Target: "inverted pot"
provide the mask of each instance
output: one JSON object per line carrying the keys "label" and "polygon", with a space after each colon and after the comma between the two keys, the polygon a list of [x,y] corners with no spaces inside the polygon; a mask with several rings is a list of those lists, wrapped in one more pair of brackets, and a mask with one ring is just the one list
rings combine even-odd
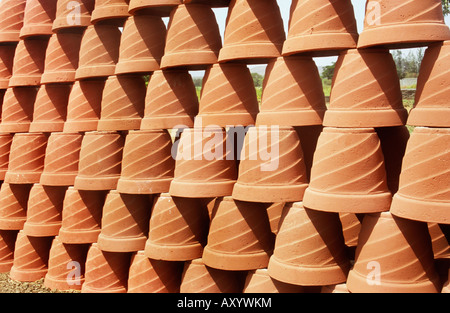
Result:
{"label": "inverted pot", "polygon": [[15,44],[11,44],[7,45],[4,45],[0,46],[0,89],[7,89],[9,85],[9,79],[11,78],[14,58],[15,52],[17,45]]}
{"label": "inverted pot", "polygon": [[2,116],[0,124],[0,131],[9,133],[24,132],[28,132],[31,122],[33,118],[34,106],[38,91],[38,88],[34,87],[13,87],[7,89],[3,98],[2,111]]}
{"label": "inverted pot", "polygon": [[19,42],[20,38],[20,31],[23,25],[23,20],[26,3],[26,0],[6,0],[1,2],[0,7],[0,14],[3,18],[0,22],[0,42],[4,43],[8,42],[15,43]]}
{"label": "inverted pot", "polygon": [[52,25],[56,15],[57,0],[27,0],[24,13],[23,21],[23,25],[20,31],[20,38],[23,39],[32,36],[52,36]]}
{"label": "inverted pot", "polygon": [[70,0],[57,1],[57,7],[55,20],[53,22],[52,28],[53,32],[63,31],[66,29],[74,30],[76,28],[82,29],[90,25],[91,18],[91,14],[94,8],[95,0],[83,0],[77,1],[77,3],[72,2]]}
{"label": "inverted pot", "polygon": [[0,229],[5,230],[19,230],[23,229],[23,226],[26,221],[27,215],[27,208],[29,195],[32,185],[30,184],[14,184],[2,183],[0,190],[0,202],[1,206],[0,213]]}

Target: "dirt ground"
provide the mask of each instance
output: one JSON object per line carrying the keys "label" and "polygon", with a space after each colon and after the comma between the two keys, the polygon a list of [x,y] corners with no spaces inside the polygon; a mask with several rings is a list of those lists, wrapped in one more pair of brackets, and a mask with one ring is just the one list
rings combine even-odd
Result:
{"label": "dirt ground", "polygon": [[43,278],[35,282],[21,282],[15,281],[10,279],[9,273],[0,273],[0,293],[78,293],[78,291],[57,291],[46,288],[43,284],[44,280]]}

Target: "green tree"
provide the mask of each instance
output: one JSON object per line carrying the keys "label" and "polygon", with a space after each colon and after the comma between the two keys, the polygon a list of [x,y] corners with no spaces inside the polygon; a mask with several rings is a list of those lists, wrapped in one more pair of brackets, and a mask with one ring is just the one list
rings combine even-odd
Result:
{"label": "green tree", "polygon": [[450,12],[450,0],[442,0],[442,4],[444,13],[444,15],[448,15]]}
{"label": "green tree", "polygon": [[251,74],[254,82],[254,86],[257,87],[262,87],[263,82],[264,78],[265,77],[257,73],[253,73]]}
{"label": "green tree", "polygon": [[324,67],[324,68],[321,75],[321,78],[324,79],[332,80],[334,74],[336,63],[337,62],[333,62],[333,64]]}
{"label": "green tree", "polygon": [[202,87],[203,78],[199,77],[195,77],[194,79],[193,77],[193,80],[195,87]]}

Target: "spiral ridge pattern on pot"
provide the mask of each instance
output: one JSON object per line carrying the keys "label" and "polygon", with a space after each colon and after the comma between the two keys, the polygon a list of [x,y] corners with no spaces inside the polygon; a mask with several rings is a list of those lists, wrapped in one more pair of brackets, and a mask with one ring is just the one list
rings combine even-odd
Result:
{"label": "spiral ridge pattern on pot", "polygon": [[23,25],[23,17],[25,9],[26,4],[27,0],[3,0],[0,5],[0,15],[2,18],[0,21],[0,33],[17,32],[17,40],[19,37],[19,32]]}
{"label": "spiral ridge pattern on pot", "polygon": [[44,271],[48,269],[47,263],[48,261],[49,253],[51,242],[51,237],[33,237],[25,235],[21,230],[17,237],[14,254],[14,263],[13,268],[16,270],[35,270],[37,271],[42,270]]}
{"label": "spiral ridge pattern on pot", "polygon": [[[1,125],[13,123],[23,123],[27,124],[31,123],[33,117],[34,105],[35,100],[37,93],[36,89],[30,88],[8,88],[5,93],[4,99],[2,107]],[[28,130],[28,126],[23,129]]]}
{"label": "spiral ridge pattern on pot", "polygon": [[0,134],[0,173],[1,171],[5,171],[8,169],[9,161],[10,149],[12,142],[13,138],[13,134]]}
{"label": "spiral ridge pattern on pot", "polygon": [[[2,84],[2,87],[7,87],[9,83],[9,80],[12,75],[12,71],[15,52],[16,47],[14,46],[9,46],[5,45],[5,46],[0,47],[0,84]],[[5,89],[7,88],[2,88]]]}
{"label": "spiral ridge pattern on pot", "polygon": [[41,86],[38,92],[34,106],[33,117],[33,123],[36,122],[57,122],[62,123],[65,121],[68,102],[68,98],[70,93],[70,85],[59,85],[55,87],[54,85],[41,85]]}
{"label": "spiral ridge pattern on pot", "polygon": [[16,134],[13,139],[10,152],[10,162],[8,171],[15,172],[27,171],[42,172],[44,166],[45,156],[45,152],[47,144],[47,137],[42,134]]}
{"label": "spiral ridge pattern on pot", "polygon": [[16,218],[23,219],[23,222],[25,222],[27,211],[27,203],[31,186],[23,186],[11,185],[7,183],[3,183],[0,190],[0,219],[5,219]]}
{"label": "spiral ridge pattern on pot", "polygon": [[69,33],[65,34],[55,34],[50,38],[47,50],[46,51],[45,67],[44,74],[48,72],[64,72],[73,71],[74,74],[78,66],[78,59],[82,36],[78,34],[72,34]]}
{"label": "spiral ridge pattern on pot", "polygon": [[4,263],[8,263],[13,261],[14,257],[14,246],[16,237],[13,232],[6,230],[0,230],[0,268],[3,262]]}
{"label": "spiral ridge pattern on pot", "polygon": [[39,25],[37,26],[47,25],[51,32],[51,27],[54,19],[56,15],[56,1],[52,0],[48,1],[42,0],[28,0],[25,8],[24,17],[24,27],[33,27],[33,25]]}
{"label": "spiral ridge pattern on pot", "polygon": [[64,199],[62,218],[62,229],[74,231],[95,230],[100,230],[103,203],[105,198],[95,196],[96,191],[88,191],[71,189],[69,188]]}
{"label": "spiral ridge pattern on pot", "polygon": [[[12,77],[20,76],[24,76],[35,75],[40,77],[44,71],[45,65],[45,56],[47,45],[47,40],[33,40],[24,41],[24,40],[19,41],[16,50],[14,59],[13,72]],[[36,82],[36,86],[37,84],[40,82]]]}
{"label": "spiral ridge pattern on pot", "polygon": [[59,135],[55,133],[50,135],[46,152],[44,167],[44,173],[77,173],[78,171],[79,156],[81,149],[82,135],[80,134]]}
{"label": "spiral ridge pattern on pot", "polygon": [[[74,84],[69,97],[67,111],[67,121],[97,120],[100,118],[101,110],[101,102],[104,85],[104,81],[76,81]],[[96,128],[90,130],[92,131],[96,130]]]}

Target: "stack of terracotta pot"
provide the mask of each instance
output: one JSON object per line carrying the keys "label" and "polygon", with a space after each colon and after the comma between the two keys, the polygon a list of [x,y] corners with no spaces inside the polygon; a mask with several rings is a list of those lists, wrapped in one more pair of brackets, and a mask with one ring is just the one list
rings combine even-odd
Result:
{"label": "stack of terracotta pot", "polygon": [[[52,289],[110,293],[177,292],[289,293],[322,292],[446,292],[450,253],[445,226],[450,224],[448,125],[446,95],[449,78],[447,53],[450,30],[444,25],[440,0],[429,0],[413,5],[398,1],[368,1],[364,31],[358,34],[351,0],[292,0],[289,28],[286,35],[277,1],[245,0],[3,0],[0,4],[0,15],[9,17],[0,22],[0,98],[2,102],[0,136],[0,272],[9,272],[12,280],[33,281],[44,278],[44,285]],[[410,116],[403,106],[399,81],[389,49],[429,46],[420,72],[416,104]],[[329,106],[325,102],[321,79],[313,57],[338,56]],[[259,104],[249,68],[253,64],[267,64],[261,102]],[[220,34],[213,8],[229,8],[223,39]],[[201,92],[198,97],[190,71],[205,70]],[[410,138],[407,124],[416,127]]]}

